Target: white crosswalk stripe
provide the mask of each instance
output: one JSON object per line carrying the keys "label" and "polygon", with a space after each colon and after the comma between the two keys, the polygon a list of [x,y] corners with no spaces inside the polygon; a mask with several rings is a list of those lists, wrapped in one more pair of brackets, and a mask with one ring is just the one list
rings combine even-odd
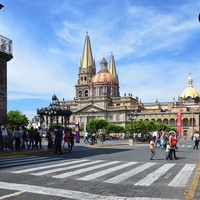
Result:
{"label": "white crosswalk stripe", "polygon": [[138,182],[133,185],[147,186],[151,185],[154,182],[164,174],[171,168],[176,164],[165,164],[165,165],[161,167],[155,171],[149,174],[144,178],[142,179]]}
{"label": "white crosswalk stripe", "polygon": [[180,187],[182,187],[186,186],[187,183],[191,175],[193,170],[194,170],[195,166],[195,164],[186,164],[182,169],[169,184],[169,186]]}
{"label": "white crosswalk stripe", "polygon": [[39,156],[17,156],[15,157],[1,158],[0,167],[0,169],[3,169],[13,167],[24,165],[29,165],[47,162],[53,162],[61,160],[60,158],[43,157]]}
{"label": "white crosswalk stripe", "polygon": [[119,163],[121,161],[113,161],[111,162],[102,164],[90,167],[84,169],[76,170],[78,171],[69,172],[55,176],[52,177],[56,178],[64,178],[75,175],[85,172],[86,172],[96,169],[104,167],[115,164]]}
{"label": "white crosswalk stripe", "polygon": [[109,183],[111,183],[115,184],[123,181],[143,171],[156,164],[157,163],[147,163],[143,165],[135,168],[119,175],[109,179],[103,182]]}
{"label": "white crosswalk stripe", "polygon": [[128,162],[130,163],[125,163],[125,164],[114,167],[107,170],[98,171],[98,172],[91,174],[81,178],[77,179],[78,180],[91,181],[89,180],[95,179],[102,176],[118,170],[121,169],[122,169],[129,166],[135,165],[137,162]]}
{"label": "white crosswalk stripe", "polygon": [[[135,186],[151,186],[163,177],[165,177],[166,186],[167,185],[170,187],[185,187],[189,180],[196,166],[195,164],[182,164],[182,165],[174,163],[158,163],[152,162],[142,163],[136,162],[114,161],[99,160],[81,159],[72,159],[70,160],[60,161],[60,163],[47,165],[46,166],[30,167],[26,169],[11,171],[11,173],[21,174],[24,173],[30,173],[30,175],[39,176],[45,175],[53,178],[62,179],[72,177],[72,179],[80,181],[101,181],[105,183],[116,184],[122,183],[126,181],[126,184],[132,184]],[[178,167],[179,171],[175,170],[170,171],[176,167]],[[165,176],[167,172],[171,176]]]}

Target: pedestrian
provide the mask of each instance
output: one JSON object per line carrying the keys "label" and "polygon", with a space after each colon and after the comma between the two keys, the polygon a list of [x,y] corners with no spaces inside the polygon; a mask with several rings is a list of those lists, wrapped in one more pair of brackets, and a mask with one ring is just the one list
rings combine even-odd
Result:
{"label": "pedestrian", "polygon": [[95,133],[93,133],[91,137],[91,145],[94,145],[95,141]]}
{"label": "pedestrian", "polygon": [[177,140],[175,136],[175,131],[169,131],[169,135],[170,133],[169,137],[169,141],[171,148],[172,153],[175,160],[177,160],[178,159],[176,155]]}
{"label": "pedestrian", "polygon": [[22,134],[18,125],[15,129],[14,134],[15,146],[15,150],[18,151],[21,149],[21,144]]}
{"label": "pedestrian", "polygon": [[4,150],[10,150],[8,147],[8,132],[7,125],[5,122],[4,125],[1,126],[2,139],[3,145]]}
{"label": "pedestrian", "polygon": [[196,132],[193,137],[193,140],[195,144],[194,145],[193,149],[198,149],[199,143],[199,134],[200,133]]}
{"label": "pedestrian", "polygon": [[69,141],[70,145],[69,148],[70,146],[70,151],[72,151],[74,144],[74,134],[73,134],[71,129],[69,129]]}
{"label": "pedestrian", "polygon": [[150,141],[150,151],[151,153],[150,160],[153,160],[153,158],[155,154],[155,137],[153,137]]}
{"label": "pedestrian", "polygon": [[28,148],[28,140],[27,131],[25,127],[26,126],[22,126],[22,144],[21,149],[25,149]]}
{"label": "pedestrian", "polygon": [[55,149],[54,153],[58,154],[56,153],[60,152],[58,153],[62,154],[61,143],[63,139],[63,134],[61,129],[60,126],[57,126],[54,131],[55,137]]}
{"label": "pedestrian", "polygon": [[54,149],[53,141],[54,141],[52,130],[50,130],[52,129],[48,130],[45,137],[48,143],[47,145],[47,149],[50,149],[48,150],[53,149]]}
{"label": "pedestrian", "polygon": [[172,160],[172,156],[171,149],[170,142],[167,142],[166,145],[166,158],[164,159],[168,160],[168,159]]}
{"label": "pedestrian", "polygon": [[87,129],[84,134],[84,143],[89,143],[88,138],[88,134]]}
{"label": "pedestrian", "polygon": [[39,137],[39,132],[37,128],[34,130],[34,143],[35,141],[34,146],[37,150],[38,149]]}
{"label": "pedestrian", "polygon": [[34,148],[34,129],[32,126],[28,132],[29,145],[28,148],[29,150],[31,146],[33,150]]}
{"label": "pedestrian", "polygon": [[65,131],[63,141],[64,139],[63,150],[66,152],[64,153],[69,153],[69,132],[67,128]]}
{"label": "pedestrian", "polygon": [[39,127],[39,133],[38,140],[40,149],[42,149],[42,141],[43,135],[43,131],[41,127]]}

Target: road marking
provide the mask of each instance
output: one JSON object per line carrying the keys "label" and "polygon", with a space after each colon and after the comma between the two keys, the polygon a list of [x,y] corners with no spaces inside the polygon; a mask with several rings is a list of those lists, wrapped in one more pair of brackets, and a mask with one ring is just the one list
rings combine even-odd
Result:
{"label": "road marking", "polygon": [[94,161],[81,164],[77,165],[70,166],[59,168],[48,170],[36,173],[32,173],[31,175],[39,176],[48,174],[52,173],[66,170],[70,169],[79,168],[81,167],[90,165],[95,164],[102,162],[104,162],[104,160],[96,160],[98,161]]}
{"label": "road marking", "polygon": [[198,167],[193,180],[190,188],[188,192],[185,193],[187,193],[186,198],[186,200],[193,200],[194,196],[196,192],[196,190],[198,186],[200,178],[200,163],[199,161]]}
{"label": "road marking", "polygon": [[143,165],[135,168],[129,171],[123,173],[119,175],[109,179],[103,182],[109,183],[116,184],[125,180],[143,171],[156,164],[157,163],[147,163]]}
{"label": "road marking", "polygon": [[5,195],[0,197],[0,200],[7,199],[11,197],[17,196],[23,193],[24,192],[16,192],[11,194]]}
{"label": "road marking", "polygon": [[168,185],[168,186],[179,187],[185,187],[191,175],[193,170],[194,170],[195,166],[195,164],[186,164],[181,170],[175,177]]}
{"label": "road marking", "polygon": [[147,176],[136,183],[133,185],[139,186],[137,185],[142,186],[149,186],[154,182],[165,173],[176,164],[166,164],[164,165],[155,171],[147,175]]}
{"label": "road marking", "polygon": [[180,199],[163,198],[159,198],[139,197],[129,197],[113,196],[92,194],[87,192],[82,192],[71,190],[61,189],[44,187],[42,186],[36,186],[25,184],[21,184],[5,182],[0,182],[0,187],[1,189],[12,190],[23,192],[26,192],[36,194],[47,195],[51,196],[67,198],[71,199],[82,200],[92,200],[96,199],[101,200],[144,200],[178,200]]}
{"label": "road marking", "polygon": [[64,163],[56,164],[45,166],[37,167],[26,169],[15,171],[14,171],[10,173],[15,173],[17,174],[29,172],[34,171],[45,169],[51,168],[54,167],[59,167],[68,165],[72,164],[76,164],[82,162],[89,161],[87,160],[78,160],[72,161],[74,160],[70,161],[69,160]]}
{"label": "road marking", "polygon": [[125,164],[124,164],[114,167],[110,168],[106,170],[99,171],[95,173],[93,173],[91,174],[78,179],[76,180],[88,181],[98,178],[105,175],[121,169],[123,169],[129,166],[131,166],[136,164],[139,162],[129,162]]}
{"label": "road marking", "polygon": [[102,164],[86,168],[77,170],[75,171],[65,173],[54,176],[52,177],[55,178],[64,178],[68,177],[82,173],[90,171],[96,169],[108,166],[119,163],[120,162],[122,161],[113,161],[111,162]]}

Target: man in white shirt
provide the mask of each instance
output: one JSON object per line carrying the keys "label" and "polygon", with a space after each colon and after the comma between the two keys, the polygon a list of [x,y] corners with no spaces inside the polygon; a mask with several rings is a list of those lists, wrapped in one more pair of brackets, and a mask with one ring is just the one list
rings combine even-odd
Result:
{"label": "man in white shirt", "polygon": [[195,144],[194,145],[193,149],[198,149],[199,143],[199,134],[200,133],[196,132],[193,137],[193,140]]}
{"label": "man in white shirt", "polygon": [[8,133],[6,124],[5,124],[1,126],[2,137],[2,141],[4,146],[4,150],[10,150],[8,147]]}

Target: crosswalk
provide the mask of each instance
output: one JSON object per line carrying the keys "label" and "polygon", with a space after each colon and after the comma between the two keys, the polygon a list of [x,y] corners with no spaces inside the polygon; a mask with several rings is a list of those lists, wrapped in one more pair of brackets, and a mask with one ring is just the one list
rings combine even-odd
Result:
{"label": "crosswalk", "polygon": [[16,167],[18,166],[31,165],[44,163],[53,162],[61,160],[61,158],[44,157],[42,156],[16,156],[14,157],[0,157],[0,170],[2,169]]}
{"label": "crosswalk", "polygon": [[99,160],[81,159],[69,159],[67,160],[62,160],[58,162],[46,165],[40,165],[32,167],[31,166],[21,169],[13,169],[8,173],[19,174],[27,174],[33,176],[43,176],[50,177],[54,179],[63,179],[70,178],[79,181],[93,181],[102,182],[106,184],[130,184],[134,186],[152,186],[158,182],[159,182],[165,177],[164,181],[165,186],[172,187],[186,187],[186,186],[194,171],[196,166],[195,164],[182,164],[166,162],[166,163],[147,162],[147,163],[138,162],[116,161]]}

